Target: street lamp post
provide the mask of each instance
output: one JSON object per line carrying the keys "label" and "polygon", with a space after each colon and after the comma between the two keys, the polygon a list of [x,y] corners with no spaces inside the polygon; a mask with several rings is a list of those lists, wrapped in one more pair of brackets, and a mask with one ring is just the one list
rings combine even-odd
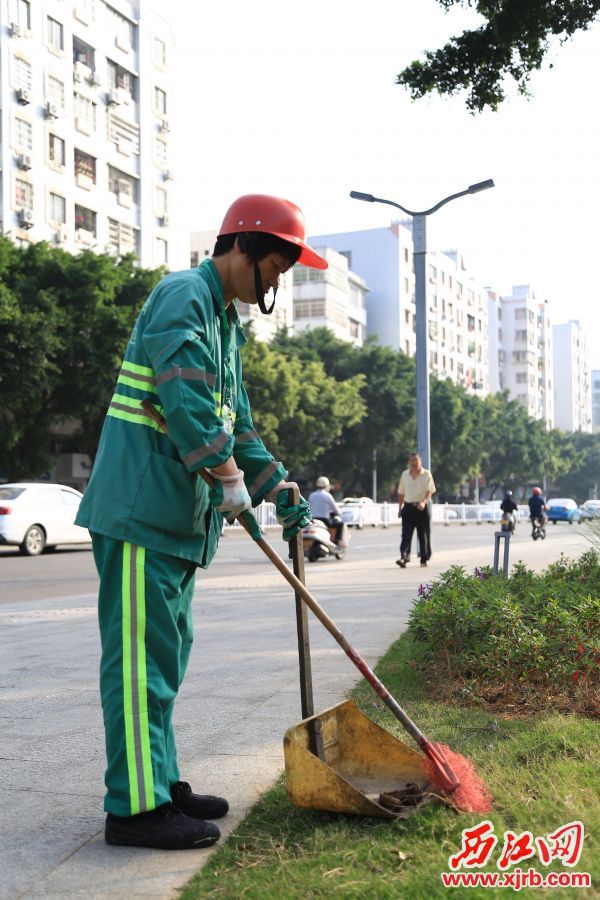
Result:
{"label": "street lamp post", "polygon": [[426,217],[456,198],[494,187],[492,178],[469,186],[467,189],[448,196],[427,210],[421,211],[412,211],[391,200],[376,197],[371,194],[355,191],[350,191],[350,197],[368,202],[377,202],[393,206],[412,217],[413,254],[415,278],[416,326],[416,389],[417,411],[417,449],[425,468],[430,468],[430,410],[427,312],[426,263]]}

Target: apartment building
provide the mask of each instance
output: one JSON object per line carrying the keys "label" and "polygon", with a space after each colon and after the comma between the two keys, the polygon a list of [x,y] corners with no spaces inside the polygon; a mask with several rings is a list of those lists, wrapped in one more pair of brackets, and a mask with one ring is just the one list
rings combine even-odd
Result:
{"label": "apartment building", "polygon": [[368,288],[364,280],[350,270],[347,256],[341,254],[329,247],[316,247],[317,252],[328,261],[328,269],[319,270],[297,265],[293,271],[294,333],[297,334],[310,328],[326,327],[339,338],[360,346],[365,342],[367,324],[366,299]]}
{"label": "apartment building", "polygon": [[[487,344],[487,298],[457,251],[428,252],[426,282],[430,371],[442,378],[448,378],[474,392],[482,395],[488,393]],[[387,228],[311,236],[310,245],[333,248],[347,258],[349,269],[358,275],[368,287],[366,298],[367,334],[376,336],[381,343],[410,355],[416,353],[415,289],[411,222],[394,222]]]}
{"label": "apartment building", "polygon": [[167,21],[155,11],[159,4],[150,0],[47,0],[42,4],[33,0],[0,0],[1,201],[0,214],[2,232],[21,245],[45,240],[73,253],[85,248],[122,255],[134,251],[143,267],[181,268],[187,265],[185,246],[175,226],[172,205],[171,126],[170,109],[173,87],[170,74],[174,61],[173,34]]}
{"label": "apartment building", "polygon": [[554,354],[554,389],[555,423],[556,427],[566,431],[575,431],[592,432],[592,388],[586,334],[580,322],[576,320],[571,321],[553,326]]}
{"label": "apartment building", "polygon": [[600,370],[592,370],[591,375],[592,407],[592,432],[600,432]]}
{"label": "apartment building", "polygon": [[[245,323],[250,323],[254,335],[260,340],[270,341],[278,329],[283,328],[291,330],[293,326],[293,272],[289,271],[280,278],[280,283],[277,293],[275,308],[269,316],[262,314],[258,306],[240,302],[236,303],[241,321]],[[194,232],[190,235],[190,249],[189,266],[194,267],[199,265],[203,259],[209,258],[212,254],[217,237],[217,229]]]}
{"label": "apartment building", "polygon": [[548,301],[540,301],[531,285],[514,285],[510,295],[502,295],[488,288],[489,365],[491,393],[506,390],[523,404],[530,416],[545,421],[547,428],[554,427],[554,385],[552,328]]}

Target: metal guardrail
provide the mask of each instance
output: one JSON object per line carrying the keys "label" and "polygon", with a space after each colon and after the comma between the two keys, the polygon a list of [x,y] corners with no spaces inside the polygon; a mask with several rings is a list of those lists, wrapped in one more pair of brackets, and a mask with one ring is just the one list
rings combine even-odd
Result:
{"label": "metal guardrail", "polygon": [[[500,522],[502,515],[501,509],[487,504],[463,504],[431,504],[432,523],[448,525],[455,524],[465,524],[474,522],[478,524]],[[384,503],[357,505],[340,505],[342,517],[348,526],[360,528],[371,526],[388,528],[393,523],[400,524],[400,520],[397,516],[397,503]],[[262,529],[278,527],[276,516],[275,503],[263,502],[252,511]],[[518,508],[520,520],[529,519],[529,507],[521,504]],[[240,527],[237,521],[232,525],[226,524],[225,528]]]}

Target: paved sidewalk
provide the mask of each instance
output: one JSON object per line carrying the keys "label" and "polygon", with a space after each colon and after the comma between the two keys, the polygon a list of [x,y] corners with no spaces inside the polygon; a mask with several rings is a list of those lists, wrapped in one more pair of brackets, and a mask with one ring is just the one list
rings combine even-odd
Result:
{"label": "paved sidewalk", "polygon": [[[7,898],[170,898],[198,869],[211,851],[163,852],[106,847],[103,838],[103,732],[97,690],[98,645],[95,592],[26,605],[3,605],[0,615],[1,630],[0,677],[4,692],[0,762],[4,789],[0,820],[0,897]],[[282,737],[286,729],[300,719],[297,650],[292,597],[280,575],[260,560],[242,582],[233,565],[226,574],[198,573],[195,613],[196,644],[174,716],[183,778],[202,791],[228,795],[233,810],[220,825],[225,837],[283,769]],[[437,552],[434,563],[427,571],[414,567],[401,572],[376,542],[364,550],[355,540],[344,563],[327,562],[307,569],[308,586],[350,640],[372,665],[402,631],[418,583],[454,563],[456,550]],[[316,710],[338,703],[359,675],[324,629],[311,616],[311,643]],[[481,546],[460,550],[460,563],[469,567],[489,561],[489,544],[482,558]],[[558,541],[549,541],[536,551],[539,566],[558,556]],[[564,531],[566,553],[582,549],[583,540]],[[378,533],[382,544],[397,546],[398,530]],[[236,552],[236,535],[225,550]]]}

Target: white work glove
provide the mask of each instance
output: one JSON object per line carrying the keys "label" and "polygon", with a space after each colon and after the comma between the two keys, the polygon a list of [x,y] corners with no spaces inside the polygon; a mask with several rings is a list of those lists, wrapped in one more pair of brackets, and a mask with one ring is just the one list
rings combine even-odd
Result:
{"label": "white work glove", "polygon": [[243,480],[244,472],[240,470],[234,475],[222,475],[210,470],[216,483],[210,492],[210,500],[214,507],[229,518],[234,518],[244,511],[251,508],[252,502]]}

